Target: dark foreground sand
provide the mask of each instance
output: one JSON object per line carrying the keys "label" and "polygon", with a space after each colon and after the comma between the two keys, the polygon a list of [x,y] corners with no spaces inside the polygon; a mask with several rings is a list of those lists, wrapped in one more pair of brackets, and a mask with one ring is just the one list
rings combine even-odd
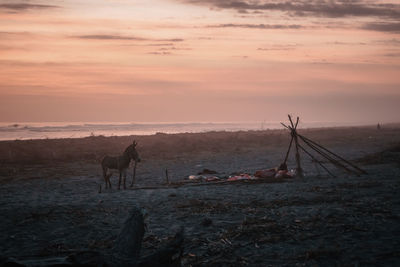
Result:
{"label": "dark foreground sand", "polygon": [[[217,171],[223,176],[236,172],[253,173],[258,170],[277,166],[283,159],[289,140],[288,131],[279,130],[228,133],[224,132],[126,137],[92,137],[80,139],[42,140],[0,142],[0,256],[25,260],[67,255],[82,250],[99,250],[108,253],[132,206],[146,208],[148,229],[144,238],[142,255],[152,252],[174,234],[179,226],[185,226],[184,256],[182,262],[184,266],[240,266],[347,265],[362,266],[367,265],[400,266],[400,163],[399,159],[400,127],[392,124],[379,131],[370,127],[301,130],[302,134],[322,144],[348,159],[363,159],[356,162],[369,173],[358,177],[329,166],[338,177],[332,178],[321,171],[320,175],[311,160],[303,154],[303,161],[306,177],[302,179],[283,180],[275,183],[247,182],[190,186],[165,186],[165,168],[169,169],[170,181],[177,183],[205,168]],[[118,191],[116,173],[111,179],[114,188],[99,192],[99,186],[103,184],[99,161],[105,154],[120,154],[134,139],[139,142],[138,150],[143,160],[138,167],[136,188]],[[290,157],[289,168],[294,168],[294,160]],[[131,182],[131,167],[128,181]]]}

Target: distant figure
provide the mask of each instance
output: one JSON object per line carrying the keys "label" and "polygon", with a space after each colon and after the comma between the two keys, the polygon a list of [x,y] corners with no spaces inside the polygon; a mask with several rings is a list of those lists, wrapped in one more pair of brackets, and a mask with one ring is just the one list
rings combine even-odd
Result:
{"label": "distant figure", "polygon": [[379,123],[377,125],[377,130],[381,130],[381,127]]}

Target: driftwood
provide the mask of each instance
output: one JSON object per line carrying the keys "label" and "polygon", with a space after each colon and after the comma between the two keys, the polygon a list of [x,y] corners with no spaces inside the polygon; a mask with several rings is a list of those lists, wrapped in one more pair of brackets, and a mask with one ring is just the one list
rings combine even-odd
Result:
{"label": "driftwood", "polygon": [[142,212],[139,209],[135,208],[131,212],[116,240],[115,246],[113,247],[110,265],[115,266],[136,266],[140,256],[141,245],[145,230],[144,219]]}
{"label": "driftwood", "polygon": [[123,266],[181,266],[181,258],[183,251],[183,244],[184,236],[183,227],[178,231],[173,240],[160,248],[154,253],[140,259],[141,246],[145,230],[144,216],[139,208],[133,208],[128,218],[125,222],[115,242],[111,255],[107,256],[97,251],[83,251],[72,254],[66,257],[56,257],[36,259],[20,261],[12,258],[6,258],[0,257],[0,267],[13,266],[112,266]]}
{"label": "driftwood", "polygon": [[175,236],[174,239],[159,249],[153,254],[147,256],[141,259],[138,265],[140,267],[145,267],[168,266],[181,266],[181,259],[183,252],[184,230],[182,226]]}

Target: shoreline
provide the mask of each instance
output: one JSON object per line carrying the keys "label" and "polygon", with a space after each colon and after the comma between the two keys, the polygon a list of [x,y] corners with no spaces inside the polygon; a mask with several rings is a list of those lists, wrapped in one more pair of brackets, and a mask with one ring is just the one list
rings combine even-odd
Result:
{"label": "shoreline", "polygon": [[[106,154],[120,154],[134,139],[139,142],[138,150],[147,157],[155,157],[161,160],[164,156],[168,157],[167,152],[182,154],[194,152],[214,152],[232,150],[239,150],[243,147],[256,148],[261,146],[277,148],[281,146],[284,151],[290,140],[290,132],[283,127],[279,129],[256,130],[238,131],[214,131],[194,133],[157,133],[152,135],[98,136],[94,135],[86,137],[72,138],[39,139],[17,140],[6,140],[0,141],[0,163],[46,163],[46,161],[57,162],[68,162],[78,160],[82,160],[91,162],[98,161]],[[400,131],[400,124],[391,124],[390,127],[384,126],[379,130],[374,126],[329,127],[298,129],[299,132],[324,145],[333,146],[341,140],[348,138],[349,142],[362,140],[366,138],[367,143],[372,139],[386,138],[386,143],[395,143],[399,139],[396,134]],[[394,136],[391,142],[389,136]],[[157,152],[162,153],[157,156]]]}
{"label": "shoreline", "polygon": [[[44,126],[31,128],[17,124],[12,124],[0,127],[0,142],[15,141],[61,139],[75,139],[93,137],[115,137],[138,136],[150,136],[158,134],[191,134],[217,132],[267,131],[284,129],[280,123],[274,122],[269,124],[275,127],[268,127],[268,124],[250,122],[248,123],[212,123],[156,124],[122,124],[123,128],[117,129],[111,128],[115,126],[118,127],[118,124],[92,124],[106,128],[100,128],[86,129],[90,124],[75,125],[66,123],[65,125],[53,126]],[[312,126],[312,121],[309,126],[303,127],[300,125],[299,130],[343,129],[350,128],[376,128],[378,124],[363,124],[359,125],[355,124],[332,125],[322,126]],[[379,125],[384,128],[400,128],[400,122],[398,123],[385,123]],[[136,127],[140,125],[144,125],[144,129],[127,129],[130,127]],[[223,129],[222,125],[229,125],[231,126]],[[27,131],[25,138],[22,131]],[[16,137],[17,133],[21,133],[21,136]],[[195,129],[200,126],[206,128]],[[145,128],[149,125],[153,125],[149,128]],[[195,127],[191,130],[189,129]]]}

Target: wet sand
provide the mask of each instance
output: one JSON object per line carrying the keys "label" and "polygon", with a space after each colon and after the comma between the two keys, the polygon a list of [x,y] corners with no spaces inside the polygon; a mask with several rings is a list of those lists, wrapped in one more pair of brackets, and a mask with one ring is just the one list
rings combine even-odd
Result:
{"label": "wet sand", "polygon": [[[305,178],[280,180],[273,183],[253,182],[176,186],[190,175],[196,174],[206,168],[217,171],[221,177],[237,172],[253,173],[257,170],[279,166],[284,157],[291,137],[286,130],[275,130],[240,132],[212,132],[208,133],[118,137],[92,137],[77,139],[33,140],[0,142],[0,211],[1,215],[0,256],[24,260],[33,258],[63,256],[81,250],[99,250],[108,253],[131,207],[138,206],[146,209],[148,230],[145,234],[142,255],[152,252],[174,234],[179,225],[185,227],[185,248],[182,264],[186,266],[254,266],[333,265],[377,265],[394,266],[400,264],[400,196],[400,168],[398,145],[400,141],[400,126],[390,125],[379,131],[374,127],[356,127],[303,130],[299,132],[350,160],[362,159],[355,162],[369,173],[361,176],[351,175],[328,165],[337,177],[333,178],[317,168],[306,155],[302,155],[302,163],[306,173]],[[105,190],[99,161],[106,154],[119,155],[134,139],[138,141],[138,148],[142,161],[138,166],[135,187],[117,191],[117,173],[111,179],[114,188]],[[165,169],[168,169],[171,185],[165,185]],[[294,157],[290,156],[288,164],[289,168],[295,168]],[[132,177],[132,168],[129,169],[128,184]]]}

